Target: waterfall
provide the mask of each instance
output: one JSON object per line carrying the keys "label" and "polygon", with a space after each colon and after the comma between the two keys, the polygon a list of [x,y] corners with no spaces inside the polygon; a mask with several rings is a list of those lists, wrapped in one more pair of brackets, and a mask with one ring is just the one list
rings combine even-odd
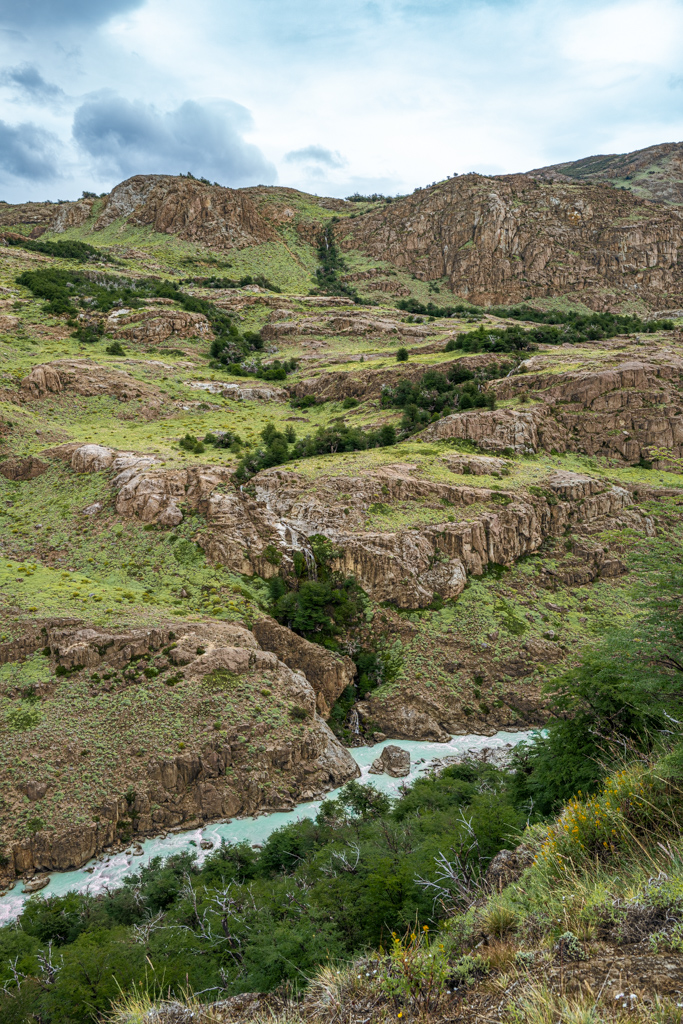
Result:
{"label": "waterfall", "polygon": [[314,555],[309,543],[305,535],[299,534],[288,522],[282,534],[285,543],[287,540],[287,531],[289,532],[290,542],[292,549],[299,551],[303,554],[305,561],[309,580],[317,580],[317,568]]}
{"label": "waterfall", "polygon": [[359,717],[357,711],[354,709],[352,709],[349,714],[349,727],[352,733],[356,735],[360,734],[359,723]]}
{"label": "waterfall", "polygon": [[312,551],[309,546],[301,547],[306,563],[309,580],[317,580],[317,569],[315,559]]}

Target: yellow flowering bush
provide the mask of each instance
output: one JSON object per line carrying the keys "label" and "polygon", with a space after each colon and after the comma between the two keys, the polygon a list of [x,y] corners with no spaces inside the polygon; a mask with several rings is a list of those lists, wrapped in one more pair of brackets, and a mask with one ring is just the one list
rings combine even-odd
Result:
{"label": "yellow flowering bush", "polygon": [[592,796],[583,796],[580,792],[568,802],[558,819],[547,829],[534,863],[558,875],[586,860],[607,859],[643,846],[650,832],[670,831],[672,826],[677,827],[677,812],[681,803],[680,789],[644,766],[636,766],[617,772],[609,778],[600,792]]}
{"label": "yellow flowering bush", "polygon": [[393,998],[397,1006],[406,1001],[425,1013],[435,1010],[443,994],[450,971],[445,947],[438,939],[431,941],[428,928],[425,924],[421,930],[408,931],[402,938],[394,931],[381,984],[384,993]]}

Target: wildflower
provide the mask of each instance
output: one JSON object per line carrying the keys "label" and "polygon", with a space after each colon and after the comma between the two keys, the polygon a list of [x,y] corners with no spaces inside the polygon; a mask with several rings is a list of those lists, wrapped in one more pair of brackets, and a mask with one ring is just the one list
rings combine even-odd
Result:
{"label": "wildflower", "polygon": [[423,926],[423,931],[426,932],[429,930],[428,926],[426,925]]}

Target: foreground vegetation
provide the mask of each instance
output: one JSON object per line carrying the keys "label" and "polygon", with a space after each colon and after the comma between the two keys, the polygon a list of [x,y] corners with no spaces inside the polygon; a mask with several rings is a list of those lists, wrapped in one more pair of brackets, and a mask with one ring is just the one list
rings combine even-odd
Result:
{"label": "foreground vegetation", "polygon": [[[476,953],[482,934],[507,943],[507,967],[528,968],[562,944],[568,959],[586,958],[598,928],[615,935],[631,926],[635,908],[650,908],[648,941],[653,950],[683,947],[683,871],[678,850],[683,799],[683,750],[676,725],[683,711],[682,629],[678,608],[683,572],[678,554],[630,627],[614,631],[595,652],[555,682],[550,696],[555,712],[546,734],[518,747],[508,767],[467,760],[419,780],[393,802],[371,786],[348,783],[337,798],[324,801],[315,820],[304,820],[275,831],[258,852],[245,844],[224,844],[199,865],[190,853],[151,862],[112,892],[31,899],[16,925],[0,929],[2,1021],[38,1020],[66,1024],[96,1020],[121,998],[181,997],[189,988],[205,1002],[238,992],[285,990],[298,998],[311,980],[338,963],[335,986],[341,985],[349,956],[376,964],[364,980],[387,1007],[400,1011],[436,1011],[443,1001],[502,968],[492,950]],[[521,883],[491,894],[490,863],[499,850],[521,843],[535,855]],[[666,861],[667,873],[651,881],[659,862]]]}

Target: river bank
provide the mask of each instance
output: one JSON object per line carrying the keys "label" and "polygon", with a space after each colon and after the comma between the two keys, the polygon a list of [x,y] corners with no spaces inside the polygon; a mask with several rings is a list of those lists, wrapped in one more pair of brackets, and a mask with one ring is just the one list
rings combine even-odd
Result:
{"label": "river bank", "polygon": [[[79,870],[53,873],[47,886],[40,890],[40,896],[62,895],[70,891],[86,891],[96,893],[121,884],[122,879],[157,856],[165,857],[192,849],[200,865],[211,850],[224,841],[235,843],[246,841],[253,845],[264,842],[273,831],[296,820],[316,817],[322,800],[300,803],[293,810],[212,823],[194,829],[168,833],[164,836],[148,839],[140,844],[141,854],[121,852],[90,861]],[[407,740],[387,740],[373,746],[354,748],[350,751],[361,771],[360,783],[370,783],[389,796],[398,796],[402,785],[409,785],[433,764],[470,751],[477,753],[486,748],[498,748],[514,745],[529,737],[529,733],[500,732],[493,737],[474,735],[452,737],[448,743],[427,742]],[[410,774],[403,778],[393,778],[387,775],[371,775],[369,771],[372,763],[387,745],[395,745],[409,752],[411,759]],[[14,888],[0,899],[0,926],[18,917],[28,896],[24,891],[24,883],[18,880]],[[338,789],[326,795],[326,799],[333,798]]]}

